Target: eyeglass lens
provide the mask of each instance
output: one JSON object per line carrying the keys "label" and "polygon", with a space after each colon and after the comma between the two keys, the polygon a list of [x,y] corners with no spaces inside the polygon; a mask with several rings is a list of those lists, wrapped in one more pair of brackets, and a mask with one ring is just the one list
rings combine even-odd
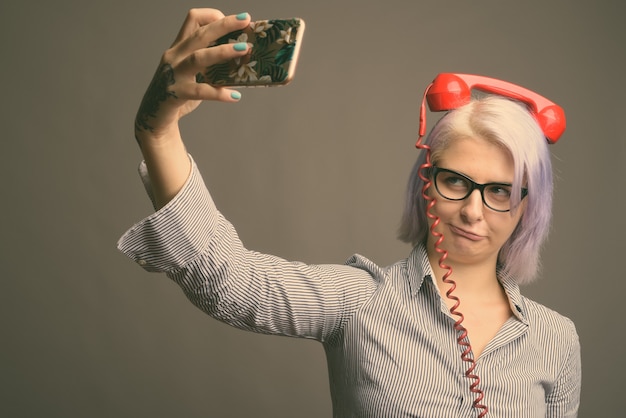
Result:
{"label": "eyeglass lens", "polygon": [[462,200],[468,197],[475,188],[479,189],[484,203],[492,209],[499,211],[506,211],[510,210],[511,206],[510,200],[511,196],[512,186],[506,184],[494,183],[489,183],[481,186],[470,179],[460,174],[450,170],[438,169],[436,173],[435,184],[438,191],[442,196],[450,200]]}

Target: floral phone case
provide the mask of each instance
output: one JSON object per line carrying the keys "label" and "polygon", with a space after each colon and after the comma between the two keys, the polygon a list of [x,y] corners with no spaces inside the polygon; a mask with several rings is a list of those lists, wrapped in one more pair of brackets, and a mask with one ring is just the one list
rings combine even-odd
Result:
{"label": "floral phone case", "polygon": [[197,81],[204,82],[217,86],[243,87],[285,85],[293,79],[298,59],[299,51],[304,29],[304,21],[299,18],[264,20],[252,22],[246,29],[229,33],[216,41],[215,45],[230,43],[246,42],[252,45],[249,54],[242,57],[208,67],[204,74],[198,74]]}

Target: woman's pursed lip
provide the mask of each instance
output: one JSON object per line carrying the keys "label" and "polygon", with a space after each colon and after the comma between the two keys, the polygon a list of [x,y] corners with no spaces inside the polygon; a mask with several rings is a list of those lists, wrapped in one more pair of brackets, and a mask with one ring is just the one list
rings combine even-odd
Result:
{"label": "woman's pursed lip", "polygon": [[450,228],[455,234],[460,235],[472,240],[479,240],[485,237],[483,237],[483,236],[454,226],[450,224]]}

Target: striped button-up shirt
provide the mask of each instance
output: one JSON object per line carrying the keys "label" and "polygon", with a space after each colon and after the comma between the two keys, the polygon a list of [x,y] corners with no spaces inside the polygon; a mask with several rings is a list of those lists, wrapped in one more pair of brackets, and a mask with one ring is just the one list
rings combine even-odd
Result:
{"label": "striped button-up shirt", "polygon": [[[322,343],[327,357],[334,417],[477,417],[480,411],[473,407],[474,396],[469,387],[471,381],[464,375],[469,363],[462,361],[453,319],[439,292],[424,248],[418,245],[406,259],[384,268],[359,255],[351,257],[345,265],[313,265],[290,261],[245,249],[233,227],[216,208],[194,162],[192,172],[182,191],[164,207],[127,231],[118,244],[119,249],[148,271],[164,272],[179,285],[192,303],[214,318],[239,328],[256,332],[314,339]],[[489,417],[575,417],[578,409],[581,373],[579,340],[574,326],[570,320],[522,296],[513,278],[500,276],[514,313],[475,361]],[[142,177],[149,191],[149,179],[142,164]]]}

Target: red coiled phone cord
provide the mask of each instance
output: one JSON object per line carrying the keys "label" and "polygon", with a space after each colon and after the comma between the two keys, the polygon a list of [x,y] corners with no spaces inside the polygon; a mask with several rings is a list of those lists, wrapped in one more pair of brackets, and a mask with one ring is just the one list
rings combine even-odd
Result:
{"label": "red coiled phone cord", "polygon": [[440,218],[430,212],[436,201],[436,199],[428,195],[427,190],[432,186],[432,180],[422,173],[432,167],[431,158],[431,150],[429,146],[421,142],[426,131],[425,119],[426,115],[425,104],[426,95],[431,85],[426,88],[420,110],[419,131],[419,135],[416,147],[426,152],[426,159],[419,169],[418,174],[424,183],[422,190],[422,195],[427,202],[426,214],[433,222],[430,228],[430,232],[436,239],[434,246],[435,250],[442,256],[439,259],[439,266],[446,271],[441,280],[450,286],[446,293],[446,297],[454,302],[450,310],[451,314],[458,318],[454,324],[454,328],[457,332],[457,342],[463,349],[461,356],[462,360],[470,364],[465,373],[466,377],[472,380],[470,387],[470,391],[476,395],[473,405],[476,409],[480,410],[479,418],[484,417],[488,412],[488,407],[481,403],[485,395],[479,387],[480,379],[478,375],[474,373],[476,363],[472,355],[472,350],[468,338],[468,334],[466,329],[462,324],[464,320],[464,315],[457,309],[460,305],[460,299],[452,293],[456,288],[456,282],[449,277],[452,273],[452,267],[444,263],[449,253],[444,249],[439,247],[444,238],[443,235],[435,230],[440,222]]}

